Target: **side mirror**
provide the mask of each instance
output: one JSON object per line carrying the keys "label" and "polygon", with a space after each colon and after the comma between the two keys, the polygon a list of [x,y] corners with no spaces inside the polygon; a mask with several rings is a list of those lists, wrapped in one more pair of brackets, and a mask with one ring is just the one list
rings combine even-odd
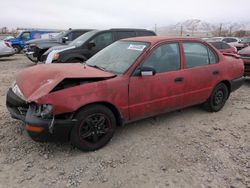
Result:
{"label": "side mirror", "polygon": [[62,40],[63,43],[66,43],[67,40],[68,42],[69,38],[67,36],[65,37],[63,37]]}
{"label": "side mirror", "polygon": [[143,76],[152,76],[156,74],[156,70],[152,67],[146,66],[142,66],[144,67],[140,67],[140,75]]}
{"label": "side mirror", "polygon": [[90,50],[96,46],[97,45],[93,42],[89,42],[87,45],[87,48]]}

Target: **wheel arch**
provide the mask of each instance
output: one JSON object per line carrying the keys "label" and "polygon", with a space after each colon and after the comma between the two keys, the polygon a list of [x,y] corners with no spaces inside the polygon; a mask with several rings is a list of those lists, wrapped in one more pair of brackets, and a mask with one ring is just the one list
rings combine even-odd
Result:
{"label": "wheel arch", "polygon": [[220,82],[217,84],[217,85],[221,83],[225,84],[228,90],[228,98],[229,98],[231,91],[231,84],[228,80],[224,80]]}
{"label": "wheel arch", "polygon": [[85,56],[74,54],[67,56],[62,59],[62,62],[68,62],[69,60],[73,60],[74,59],[82,61],[86,61],[87,59]]}
{"label": "wheel arch", "polygon": [[108,108],[114,113],[116,120],[117,125],[119,126],[123,125],[123,121],[122,116],[120,112],[117,107],[113,104],[109,102],[103,101],[98,101],[100,102],[95,102],[87,104],[83,106],[76,110],[74,114],[77,114],[80,110],[85,108],[89,106],[96,105],[102,105]]}

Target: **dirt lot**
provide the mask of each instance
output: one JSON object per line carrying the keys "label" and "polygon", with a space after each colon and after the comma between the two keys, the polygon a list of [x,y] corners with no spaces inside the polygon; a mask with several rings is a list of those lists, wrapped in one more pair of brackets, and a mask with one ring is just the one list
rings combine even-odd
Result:
{"label": "dirt lot", "polygon": [[26,67],[32,66],[31,62],[22,55],[16,56],[0,60],[0,168],[0,187],[61,187],[99,187],[116,188],[123,187],[127,188],[146,187],[154,188],[169,187],[243,187],[250,187],[250,80],[248,79],[242,88],[231,95],[223,110],[217,113],[209,113],[198,107],[194,107],[144,120],[119,128],[111,142],[105,147],[98,151],[85,153],[73,148],[67,143],[36,143],[29,138],[24,130],[21,122],[11,119],[5,107],[5,93],[13,81],[16,73]]}

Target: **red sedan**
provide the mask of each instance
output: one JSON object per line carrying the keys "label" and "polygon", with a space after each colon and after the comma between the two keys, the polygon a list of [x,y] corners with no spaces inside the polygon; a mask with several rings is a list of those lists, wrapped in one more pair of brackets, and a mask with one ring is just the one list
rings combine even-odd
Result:
{"label": "red sedan", "polygon": [[146,37],[140,37],[121,40],[114,43],[98,53],[83,64],[60,64],[38,65],[27,69],[18,74],[14,86],[9,89],[7,96],[7,107],[13,118],[19,119],[25,122],[27,131],[34,140],[42,140],[46,138],[69,139],[73,145],[84,151],[95,150],[105,145],[112,137],[117,126],[126,123],[194,105],[201,104],[209,111],[216,112],[222,109],[231,92],[239,88],[244,82],[244,68],[242,60],[233,55],[225,57],[209,44],[198,39],[186,38]]}

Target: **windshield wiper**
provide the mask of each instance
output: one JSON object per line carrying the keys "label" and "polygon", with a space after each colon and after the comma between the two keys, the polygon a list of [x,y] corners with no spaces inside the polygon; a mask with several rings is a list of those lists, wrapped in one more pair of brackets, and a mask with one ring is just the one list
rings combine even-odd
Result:
{"label": "windshield wiper", "polygon": [[105,69],[96,65],[91,65],[87,64],[88,66],[96,68],[103,71],[107,71]]}

